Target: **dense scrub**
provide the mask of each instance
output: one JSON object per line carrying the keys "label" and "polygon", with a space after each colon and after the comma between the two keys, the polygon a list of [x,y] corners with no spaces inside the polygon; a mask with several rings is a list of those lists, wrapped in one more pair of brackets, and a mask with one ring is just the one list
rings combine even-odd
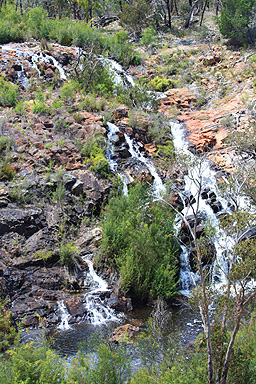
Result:
{"label": "dense scrub", "polygon": [[100,260],[107,266],[118,269],[122,279],[121,284],[125,291],[129,291],[141,299],[145,299],[149,297],[155,298],[159,296],[165,299],[170,299],[175,295],[177,288],[177,280],[178,248],[173,236],[173,212],[165,207],[161,202],[155,202],[149,194],[145,186],[139,184],[130,190],[128,196],[121,195],[113,197],[106,208],[104,216],[103,229],[103,237],[101,249]]}

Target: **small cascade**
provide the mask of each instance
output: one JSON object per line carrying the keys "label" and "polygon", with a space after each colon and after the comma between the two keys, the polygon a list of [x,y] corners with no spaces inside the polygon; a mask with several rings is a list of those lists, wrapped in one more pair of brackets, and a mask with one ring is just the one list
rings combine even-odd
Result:
{"label": "small cascade", "polygon": [[107,122],[108,127],[109,129],[107,137],[107,142],[106,157],[108,161],[111,170],[118,175],[123,183],[123,192],[126,197],[128,194],[128,189],[127,182],[125,174],[118,172],[118,164],[115,159],[114,150],[113,138],[120,132],[119,128],[115,125],[109,122]]}
{"label": "small cascade", "polygon": [[[228,251],[232,249],[234,245],[234,240],[230,237],[226,237],[221,230],[219,224],[219,215],[222,213],[230,213],[228,202],[223,199],[219,194],[216,179],[216,172],[210,166],[208,159],[200,159],[189,151],[188,145],[182,125],[171,121],[171,126],[174,146],[177,153],[187,156],[187,163],[191,165],[188,170],[188,174],[184,176],[184,185],[183,189],[180,193],[180,197],[183,202],[184,208],[181,213],[184,217],[193,216],[196,210],[197,200],[199,205],[199,216],[203,221],[209,221],[215,230],[215,234],[213,242],[216,253],[215,260],[212,267],[212,280],[216,287],[226,283],[228,272],[228,264],[227,255]],[[188,254],[184,248],[181,257],[181,270],[180,274],[181,290],[186,291],[196,285],[198,279],[191,271]],[[198,197],[199,183],[201,187],[201,193]],[[188,202],[187,196],[191,196]],[[180,227],[181,221],[180,219],[178,225]]]}
{"label": "small cascade", "polygon": [[62,301],[58,302],[58,309],[61,317],[61,321],[58,327],[62,331],[70,329],[70,324],[69,326],[68,320],[70,316],[64,302],[64,300],[60,300]]}
{"label": "small cascade", "polygon": [[127,143],[129,147],[129,151],[132,157],[136,158],[138,160],[142,163],[145,164],[153,178],[154,178],[153,186],[154,190],[153,194],[156,199],[159,198],[165,193],[166,189],[163,183],[154,166],[148,159],[141,154],[136,143],[126,134],[124,134]]}
{"label": "small cascade", "polygon": [[180,286],[181,288],[179,292],[185,296],[189,296],[190,294],[191,289],[192,289],[196,286],[199,281],[199,276],[191,270],[189,259],[189,253],[188,249],[184,246],[181,246],[182,250],[182,252],[180,255]]}
{"label": "small cascade", "polygon": [[38,67],[38,62],[44,62],[52,64],[59,72],[61,80],[66,80],[67,77],[63,68],[57,60],[52,56],[45,52],[40,51],[38,52],[39,48],[30,47],[25,44],[10,43],[1,46],[2,51],[7,54],[9,54],[15,51],[15,56],[18,62],[17,66],[18,66],[22,69],[17,69],[18,79],[21,84],[26,88],[28,87],[29,81],[25,75],[24,69],[22,63],[27,62],[29,66],[36,69],[40,78],[40,71]]}
{"label": "small cascade", "polygon": [[38,67],[37,63],[42,62],[50,63],[51,64],[58,69],[60,75],[60,79],[65,80],[67,80],[67,77],[63,68],[60,64],[54,57],[49,55],[44,52],[40,52],[38,53],[34,53],[31,58],[33,64],[32,67],[36,69],[40,77],[40,71]]}
{"label": "small cascade", "polygon": [[107,67],[110,72],[113,76],[115,85],[118,86],[130,86],[134,87],[135,83],[132,77],[126,73],[120,64],[113,60],[108,58],[103,58],[101,59],[103,66]]}
{"label": "small cascade", "polygon": [[85,299],[87,314],[87,318],[90,323],[94,325],[99,325],[108,321],[119,321],[113,309],[109,307],[103,297],[105,296],[104,293],[108,292],[108,286],[107,282],[97,275],[93,267],[93,262],[85,257],[82,258],[87,264],[89,268],[89,274],[86,275],[86,284],[89,276],[89,282],[91,285],[89,292],[85,295]]}

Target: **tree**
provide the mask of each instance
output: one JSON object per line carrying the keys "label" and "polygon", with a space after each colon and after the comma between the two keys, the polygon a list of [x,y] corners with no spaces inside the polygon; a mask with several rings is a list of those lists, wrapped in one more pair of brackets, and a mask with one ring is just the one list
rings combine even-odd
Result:
{"label": "tree", "polygon": [[220,31],[225,37],[230,38],[233,43],[237,43],[239,44],[245,42],[254,43],[254,38],[252,34],[252,31],[255,26],[255,8],[256,4],[255,0],[224,0],[223,3],[223,9],[222,9],[219,21]]}
{"label": "tree", "polygon": [[[249,228],[255,227],[255,217],[240,209],[238,205],[234,205],[235,211],[222,219],[219,226],[216,230],[226,236],[227,242],[233,239],[233,246],[223,248],[222,252],[214,260],[215,268],[219,269],[224,279],[217,291],[210,276],[210,269],[205,266],[204,259],[206,250],[205,245],[205,238],[210,239],[214,237],[214,228],[205,231],[203,236],[197,232],[197,226],[201,219],[201,197],[203,193],[204,179],[204,169],[206,162],[203,157],[197,159],[192,156],[185,158],[185,164],[193,162],[191,168],[186,170],[186,183],[190,179],[193,192],[192,196],[184,195],[182,200],[186,202],[189,212],[193,214],[188,217],[186,211],[179,211],[170,200],[165,202],[172,207],[182,219],[191,239],[190,247],[193,248],[194,260],[199,278],[200,284],[193,289],[193,300],[199,307],[203,324],[208,358],[208,383],[213,384],[226,384],[227,380],[231,356],[236,336],[241,324],[247,305],[255,300],[256,292],[255,287],[252,283],[252,279],[256,277],[256,262],[255,258],[256,246],[256,240],[247,236]],[[213,322],[210,309],[213,305],[216,317]],[[225,251],[225,260],[221,260]],[[241,238],[241,233],[246,234]]]}

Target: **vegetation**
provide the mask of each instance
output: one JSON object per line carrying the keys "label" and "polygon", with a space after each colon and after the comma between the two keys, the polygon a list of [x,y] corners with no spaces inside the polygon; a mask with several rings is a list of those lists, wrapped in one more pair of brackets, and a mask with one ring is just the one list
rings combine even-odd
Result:
{"label": "vegetation", "polygon": [[105,212],[103,226],[103,235],[100,258],[98,259],[105,264],[118,269],[122,280],[121,284],[124,290],[129,291],[141,299],[161,297],[165,299],[170,299],[175,296],[177,288],[177,261],[178,251],[176,243],[172,235],[173,231],[173,215],[171,210],[166,210],[161,203],[153,202],[147,191],[143,185],[138,184],[131,189],[128,196],[117,196],[112,198]]}
{"label": "vegetation", "polygon": [[[29,203],[48,204],[48,213],[53,205],[60,218],[50,231],[56,238],[61,268],[65,266],[73,273],[77,273],[79,262],[79,248],[65,237],[67,226],[69,235],[79,229],[81,221],[88,224],[83,203],[91,197],[70,192],[80,170],[91,169],[107,190],[112,181],[106,156],[106,138],[99,114],[103,111],[107,121],[113,120],[113,110],[123,103],[130,108],[129,119],[121,119],[125,131],[133,130],[135,138],[143,131],[143,144],[153,144],[152,161],[163,170],[167,180],[170,176],[182,185],[181,173],[191,178],[185,163],[175,155],[169,120],[182,112],[182,121],[186,120],[186,113],[210,105],[212,114],[217,103],[215,91],[220,97],[232,97],[236,89],[245,95],[242,85],[245,79],[249,102],[241,99],[241,110],[210,120],[214,127],[223,127],[232,134],[225,141],[236,158],[233,175],[223,177],[223,196],[229,197],[231,214],[220,217],[220,230],[228,243],[230,235],[235,241],[234,248],[225,250],[229,261],[229,269],[223,289],[216,293],[210,277],[210,266],[205,264],[215,232],[210,223],[206,222],[202,237],[197,231],[197,223],[200,218],[200,206],[191,208],[193,219],[192,224],[173,202],[174,196],[166,197],[166,201],[153,201],[150,190],[143,183],[130,186],[128,196],[123,196],[119,190],[110,199],[102,214],[103,237],[96,263],[121,277],[121,289],[135,298],[149,302],[158,298],[170,301],[176,297],[178,286],[178,255],[180,251],[174,232],[175,213],[179,215],[188,229],[190,245],[194,254],[193,267],[200,277],[200,285],[196,286],[190,303],[200,309],[204,330],[190,351],[180,347],[165,333],[163,313],[150,321],[144,334],[138,338],[135,350],[140,350],[141,370],[130,373],[130,349],[99,338],[93,347],[94,353],[81,350],[69,365],[51,349],[31,344],[13,346],[18,336],[9,311],[0,304],[0,350],[3,354],[0,360],[0,384],[49,384],[49,376],[52,383],[127,384],[177,383],[214,384],[253,384],[256,380],[256,341],[255,315],[251,314],[256,294],[251,282],[255,277],[255,261],[256,239],[244,236],[256,227],[255,216],[240,209],[238,201],[246,195],[252,204],[256,204],[255,153],[255,54],[253,50],[255,35],[255,0],[232,0],[220,2],[139,0],[127,1],[75,0],[71,3],[55,1],[42,3],[18,2],[0,1],[0,43],[25,41],[31,38],[41,40],[41,49],[50,51],[52,42],[77,47],[77,58],[68,74],[69,78],[66,83],[57,76],[52,80],[41,78],[31,78],[28,90],[20,86],[12,62],[8,63],[8,71],[0,77],[0,108],[5,120],[1,122],[0,151],[1,207],[7,206],[10,201],[22,205]],[[137,75],[135,86],[117,85],[105,58],[114,59]],[[182,96],[161,104],[162,113],[155,114],[161,103],[158,92],[186,87],[198,97],[182,101]],[[247,55],[245,50],[231,52],[226,48],[213,46],[221,38],[211,14],[216,11],[220,33],[232,43],[245,46],[249,43],[253,49]],[[55,178],[52,171],[67,152],[66,161],[72,158],[71,173],[74,178],[64,185],[62,170]],[[33,253],[34,257],[49,263],[55,253],[46,247]],[[87,127],[87,115],[85,111],[96,112],[97,123]],[[201,172],[196,180],[198,197],[202,191]],[[199,39],[204,42],[198,48],[184,47]],[[73,220],[67,221],[68,210],[78,211]],[[16,143],[8,134],[8,123],[12,125]],[[22,159],[31,154],[24,170]],[[40,132],[40,141],[36,141],[33,135],[36,131]],[[108,20],[121,22],[108,28]],[[33,180],[24,176],[27,172],[32,172]],[[22,136],[26,139],[17,154]],[[245,123],[245,109],[251,120]],[[45,157],[37,157],[38,151],[44,151]],[[52,125],[50,134],[45,128],[47,124]],[[73,137],[75,129],[82,136]],[[92,202],[93,209],[101,210]],[[43,175],[38,183],[37,175]],[[20,177],[15,180],[16,171]]]}

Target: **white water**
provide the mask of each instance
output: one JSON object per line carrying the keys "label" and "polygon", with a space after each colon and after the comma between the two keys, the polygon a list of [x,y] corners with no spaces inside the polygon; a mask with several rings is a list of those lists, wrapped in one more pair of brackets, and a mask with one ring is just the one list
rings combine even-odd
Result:
{"label": "white water", "polygon": [[[188,143],[186,139],[184,130],[181,124],[171,122],[171,126],[174,146],[177,154],[181,154],[184,157],[188,167],[188,174],[184,176],[184,188],[180,195],[183,200],[185,206],[181,213],[183,217],[194,215],[198,206],[199,216],[203,217],[215,230],[215,234],[213,238],[213,242],[216,252],[216,257],[212,269],[212,280],[215,286],[219,287],[227,282],[228,268],[228,255],[235,243],[234,239],[225,235],[220,228],[218,216],[206,200],[201,197],[198,191],[208,190],[216,195],[218,201],[221,205],[221,209],[219,213],[224,212],[230,213],[228,206],[228,202],[221,197],[218,190],[216,178],[216,172],[211,168],[208,160],[192,154],[188,148]],[[191,271],[188,255],[188,250],[184,247],[181,257],[181,261],[182,267],[180,272],[181,290],[187,292],[188,288],[191,288],[197,284],[198,278]],[[187,193],[191,193],[196,202],[193,204],[186,204],[184,197]]]}
{"label": "white water", "polygon": [[117,86],[124,86],[128,85],[134,87],[135,83],[132,77],[126,73],[120,64],[115,61],[111,59],[105,57],[101,59],[102,64],[108,68],[109,72],[113,75],[114,83]]}
{"label": "white water", "polygon": [[[66,80],[67,78],[64,70],[58,61],[52,56],[44,52],[40,51],[39,52],[35,51],[35,48],[28,47],[26,44],[10,43],[1,46],[3,52],[10,52],[15,51],[16,57],[27,62],[29,66],[36,69],[40,78],[40,71],[38,67],[38,62],[44,62],[52,64],[59,72],[61,80]],[[18,76],[18,79],[25,88],[27,88],[29,84],[29,81],[25,75],[22,69],[21,73],[17,72]],[[20,61],[16,62],[21,65],[22,65]],[[31,64],[30,59],[32,62]],[[39,48],[36,49],[39,50]]]}
{"label": "white water", "polygon": [[88,310],[87,318],[91,324],[95,325],[99,325],[104,323],[108,321],[119,321],[119,320],[114,311],[114,310],[107,305],[106,301],[100,297],[102,293],[109,291],[107,282],[97,275],[93,267],[93,262],[85,257],[83,259],[87,264],[89,268],[89,276],[91,280],[92,284],[92,289],[85,296],[86,309]]}
{"label": "white water", "polygon": [[38,67],[37,63],[42,62],[50,63],[51,64],[55,67],[56,67],[59,72],[60,76],[60,79],[64,80],[68,80],[67,79],[65,72],[63,68],[59,63],[54,57],[49,55],[44,52],[41,52],[37,53],[37,52],[33,54],[31,58],[33,63],[32,67],[36,69],[40,78],[40,71],[38,68]]}
{"label": "white water", "polygon": [[108,161],[111,170],[119,176],[123,184],[123,192],[126,197],[128,194],[128,187],[126,177],[124,173],[122,173],[118,172],[118,164],[113,157],[114,151],[113,137],[119,132],[120,132],[119,128],[115,125],[109,122],[107,122],[108,128],[109,129],[107,137],[107,141],[106,158]]}
{"label": "white water", "polygon": [[166,189],[163,183],[154,166],[151,162],[140,153],[137,145],[134,141],[134,140],[130,138],[127,134],[124,134],[127,144],[128,142],[129,150],[130,154],[135,158],[144,164],[145,164],[153,178],[154,178],[153,185],[153,195],[156,199],[159,198],[165,193]]}
{"label": "white water", "polygon": [[68,321],[70,316],[64,302],[64,300],[58,302],[58,309],[61,316],[61,321],[58,327],[62,331],[70,329],[70,324],[69,326]]}

